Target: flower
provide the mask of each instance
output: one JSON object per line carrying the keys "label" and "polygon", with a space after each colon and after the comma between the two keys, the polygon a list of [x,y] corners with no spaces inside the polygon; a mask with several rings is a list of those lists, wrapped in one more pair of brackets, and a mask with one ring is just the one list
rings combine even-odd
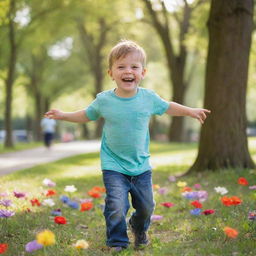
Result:
{"label": "flower", "polygon": [[0,205],[5,206],[3,207],[8,207],[12,205],[12,201],[11,200],[3,199],[5,200],[0,200]]}
{"label": "flower", "polygon": [[56,191],[54,190],[49,190],[46,192],[46,196],[51,196],[56,195]]}
{"label": "flower", "polygon": [[60,198],[60,200],[64,203],[68,203],[70,199],[70,198],[65,195],[62,195]]}
{"label": "flower", "polygon": [[51,199],[45,199],[42,204],[45,206],[47,206],[51,207],[55,205],[55,202]]}
{"label": "flower", "polygon": [[79,203],[75,201],[69,201],[68,200],[67,205],[72,208],[77,209],[79,208]]}
{"label": "flower", "polygon": [[190,210],[190,213],[193,215],[200,215],[201,211],[201,209],[200,208],[196,208],[192,210]]}
{"label": "flower", "polygon": [[191,201],[191,205],[195,207],[196,208],[202,208],[202,204],[197,200],[192,202]]}
{"label": "flower", "polygon": [[233,206],[234,205],[238,205],[242,203],[242,201],[239,197],[235,196],[232,196],[231,198]]}
{"label": "flower", "polygon": [[88,190],[88,195],[94,198],[100,198],[101,197],[101,193],[100,193],[97,191],[93,189],[92,188],[89,192]]}
{"label": "flower", "polygon": [[252,190],[256,190],[256,185],[252,185],[254,186],[249,186],[249,189]]}
{"label": "flower", "polygon": [[176,177],[172,175],[171,174],[168,178],[169,181],[171,182],[175,182],[176,181]]}
{"label": "flower", "polygon": [[38,243],[44,246],[48,246],[54,244],[55,242],[55,236],[53,232],[49,230],[43,230],[43,231],[37,234],[36,239]]}
{"label": "flower", "polygon": [[248,186],[249,183],[248,182],[246,179],[247,178],[241,177],[239,178],[238,179],[238,184],[245,186]]}
{"label": "flower", "polygon": [[201,214],[208,215],[214,214],[215,212],[215,210],[211,209],[206,209],[208,210],[204,210]]}
{"label": "flower", "polygon": [[13,192],[15,197],[18,198],[23,198],[27,195],[26,194],[25,192],[17,192],[15,191]]}
{"label": "flower", "polygon": [[256,210],[255,210],[251,212],[249,212],[248,217],[249,220],[256,220]]}
{"label": "flower", "polygon": [[184,186],[186,187],[183,187],[181,191],[184,192],[191,192],[192,190],[192,188],[190,187]]}
{"label": "flower", "polygon": [[151,218],[152,221],[158,221],[163,219],[163,216],[159,215],[152,215]]}
{"label": "flower", "polygon": [[164,188],[159,188],[158,191],[159,194],[164,195],[168,193],[168,189],[163,187]]}
{"label": "flower", "polygon": [[33,198],[35,199],[31,199],[30,201],[33,207],[34,206],[40,206],[41,204],[37,198]]}
{"label": "flower", "polygon": [[3,209],[0,209],[0,218],[8,218],[13,216],[14,214],[15,216],[15,212]]}
{"label": "flower", "polygon": [[154,184],[152,185],[153,189],[159,189],[161,187],[157,184]]}
{"label": "flower", "polygon": [[66,224],[67,222],[66,218],[62,216],[57,216],[54,218],[54,222],[57,224]]}
{"label": "flower", "polygon": [[30,252],[29,253],[40,249],[44,246],[43,245],[38,243],[36,240],[34,240],[30,242],[25,245],[25,248],[26,252]]}
{"label": "flower", "polygon": [[204,190],[199,190],[201,191],[197,191],[197,195],[199,202],[203,202],[207,200],[208,196],[208,192]]}
{"label": "flower", "polygon": [[228,193],[228,191],[225,187],[221,187],[219,186],[214,188],[216,192],[222,195],[224,195]]}
{"label": "flower", "polygon": [[170,208],[174,206],[174,204],[170,202],[165,202],[160,204],[165,207]]}
{"label": "flower", "polygon": [[1,192],[0,195],[0,197],[7,197],[8,195],[8,193],[6,192]]}
{"label": "flower", "polygon": [[56,216],[61,216],[62,214],[61,209],[56,209],[52,211],[51,210],[51,215]]}
{"label": "flower", "polygon": [[93,203],[91,202],[83,202],[85,203],[81,203],[81,207],[80,210],[81,212],[86,211],[88,211],[92,209],[93,207]]}
{"label": "flower", "polygon": [[177,186],[180,187],[185,187],[187,184],[187,182],[185,182],[179,181],[178,183],[177,181]]}
{"label": "flower", "polygon": [[52,187],[56,186],[56,183],[47,178],[46,177],[43,181],[43,185],[50,187]]}
{"label": "flower", "polygon": [[91,189],[97,191],[101,193],[105,193],[106,191],[105,187],[104,187],[95,186]]}
{"label": "flower", "polygon": [[67,185],[64,190],[65,192],[69,192],[72,193],[78,190],[77,189],[74,185]]}
{"label": "flower", "polygon": [[193,191],[189,192],[185,191],[187,192],[182,193],[182,197],[183,196],[187,199],[193,200],[198,198],[198,194],[197,191]]}
{"label": "flower", "polygon": [[1,243],[0,246],[0,254],[2,254],[6,252],[8,248],[8,244],[4,243]]}
{"label": "flower", "polygon": [[201,187],[201,185],[199,184],[194,184],[194,188],[196,189],[200,189]]}
{"label": "flower", "polygon": [[89,246],[88,242],[84,240],[78,240],[74,246],[78,249],[87,249]]}
{"label": "flower", "polygon": [[221,199],[222,203],[226,206],[231,206],[232,205],[232,201],[231,198],[227,197],[228,196],[223,196]]}
{"label": "flower", "polygon": [[238,231],[230,227],[226,227],[223,229],[226,235],[231,238],[236,238],[238,235]]}

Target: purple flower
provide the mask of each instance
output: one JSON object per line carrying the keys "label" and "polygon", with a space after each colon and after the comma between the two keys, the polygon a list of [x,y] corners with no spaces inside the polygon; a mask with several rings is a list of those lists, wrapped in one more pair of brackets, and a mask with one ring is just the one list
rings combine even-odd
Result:
{"label": "purple flower", "polygon": [[201,185],[199,184],[194,184],[194,188],[196,189],[200,189],[201,187]]}
{"label": "purple flower", "polygon": [[251,212],[249,212],[248,217],[249,220],[256,220],[256,210],[255,210]]}
{"label": "purple flower", "polygon": [[51,215],[56,216],[61,216],[62,214],[61,209],[56,209],[52,211],[51,210]]}
{"label": "purple flower", "polygon": [[163,216],[159,215],[152,215],[151,218],[152,221],[158,221],[163,219]]}
{"label": "purple flower", "polygon": [[67,205],[72,208],[77,209],[81,206],[78,205],[80,204],[74,201],[69,201],[68,200]]}
{"label": "purple flower", "polygon": [[171,174],[168,178],[169,181],[171,182],[175,182],[176,181],[176,177],[172,175]]}
{"label": "purple flower", "polygon": [[190,210],[190,213],[193,215],[200,215],[201,211],[201,209],[200,208],[197,208]]}
{"label": "purple flower", "polygon": [[26,244],[25,248],[26,252],[32,252],[40,249],[43,248],[43,245],[42,245],[36,242],[38,241],[34,240]]}
{"label": "purple flower", "polygon": [[5,200],[0,200],[0,205],[7,207],[11,206],[12,205],[12,201],[11,200],[3,199]]}
{"label": "purple flower", "polygon": [[182,194],[185,198],[190,200],[194,200],[198,199],[198,192],[196,191],[192,191],[190,192],[186,192],[182,193]]}
{"label": "purple flower", "polygon": [[164,188],[159,188],[158,191],[159,194],[163,195],[167,194],[168,190],[169,189],[162,187]]}
{"label": "purple flower", "polygon": [[64,195],[63,194],[60,198],[60,200],[64,203],[68,203],[70,200],[68,196]]}
{"label": "purple flower", "polygon": [[256,185],[252,185],[254,186],[249,186],[249,189],[252,190],[256,190]]}
{"label": "purple flower", "polygon": [[15,213],[15,212],[3,209],[0,209],[0,218],[8,218],[16,214]]}
{"label": "purple flower", "polygon": [[203,202],[207,200],[208,196],[208,192],[203,190],[199,191],[198,192],[198,200],[201,202]]}
{"label": "purple flower", "polygon": [[27,195],[26,194],[25,192],[17,192],[15,191],[13,192],[15,197],[18,198],[23,198]]}
{"label": "purple flower", "polygon": [[6,192],[2,192],[1,194],[0,192],[0,197],[7,197],[8,195],[8,193]]}

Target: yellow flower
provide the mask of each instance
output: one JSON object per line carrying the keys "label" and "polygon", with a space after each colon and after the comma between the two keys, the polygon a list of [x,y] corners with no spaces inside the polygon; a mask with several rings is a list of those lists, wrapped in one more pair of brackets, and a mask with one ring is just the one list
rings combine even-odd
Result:
{"label": "yellow flower", "polygon": [[177,181],[177,186],[180,187],[185,187],[187,184],[187,182],[185,182],[179,181],[178,183]]}
{"label": "yellow flower", "polygon": [[45,230],[37,234],[36,239],[38,243],[44,245],[42,246],[47,246],[51,245],[55,243],[55,237],[54,233],[49,230]]}
{"label": "yellow flower", "polygon": [[76,248],[79,249],[87,249],[89,246],[88,242],[84,240],[78,240],[75,245]]}

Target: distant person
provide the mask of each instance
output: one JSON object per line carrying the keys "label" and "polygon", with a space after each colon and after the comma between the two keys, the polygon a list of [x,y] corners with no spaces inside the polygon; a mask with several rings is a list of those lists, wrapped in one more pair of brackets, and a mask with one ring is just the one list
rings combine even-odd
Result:
{"label": "distant person", "polygon": [[202,125],[210,111],[206,109],[187,107],[174,102],[169,102],[163,99],[153,91],[145,88],[139,87],[140,82],[144,79],[146,72],[145,64],[146,60],[146,56],[144,50],[138,45],[132,41],[125,40],[120,42],[112,48],[109,57],[109,68],[108,73],[112,79],[116,84],[116,88],[99,93],[94,101],[85,109],[74,112],[65,112],[55,109],[48,111],[44,116],[54,119],[80,123],[96,120],[103,116],[105,120],[102,137],[101,152],[101,166],[103,174],[103,179],[106,190],[106,194],[104,214],[106,222],[107,246],[111,247],[111,251],[120,251],[128,247],[129,243],[129,239],[127,233],[127,228],[126,217],[130,204],[128,195],[131,194],[131,201],[132,205],[135,210],[132,214],[128,223],[135,238],[135,248],[140,248],[146,246],[149,242],[147,234],[155,204],[153,199],[152,182],[152,168],[149,162],[149,120],[152,115],[161,115],[165,113],[174,116],[188,116],[197,119]]}
{"label": "distant person", "polygon": [[56,126],[56,121],[52,119],[46,118],[46,117],[41,120],[41,127],[43,132],[44,140],[44,145],[48,148],[50,148],[53,140],[54,138]]}

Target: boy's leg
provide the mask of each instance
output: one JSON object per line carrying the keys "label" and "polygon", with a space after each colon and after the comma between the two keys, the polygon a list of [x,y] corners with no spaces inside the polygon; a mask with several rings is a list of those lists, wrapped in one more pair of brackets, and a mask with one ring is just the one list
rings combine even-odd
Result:
{"label": "boy's leg", "polygon": [[107,233],[107,245],[110,247],[128,247],[129,241],[127,234],[126,216],[129,208],[130,207],[128,197],[128,191],[130,190],[130,186],[129,181],[126,176],[120,173],[114,171],[104,170],[103,173],[103,179],[106,190],[106,194],[104,216],[105,216]]}
{"label": "boy's leg", "polygon": [[152,214],[154,210],[155,204],[153,197],[152,184],[152,171],[147,171],[140,175],[131,178],[131,183],[131,191],[130,191],[132,199],[132,203],[133,207],[136,211],[132,215],[130,221],[129,221],[131,225],[133,233],[135,234],[135,246],[139,246],[141,244],[147,244],[148,242],[146,235],[146,231],[148,230],[150,223]]}

